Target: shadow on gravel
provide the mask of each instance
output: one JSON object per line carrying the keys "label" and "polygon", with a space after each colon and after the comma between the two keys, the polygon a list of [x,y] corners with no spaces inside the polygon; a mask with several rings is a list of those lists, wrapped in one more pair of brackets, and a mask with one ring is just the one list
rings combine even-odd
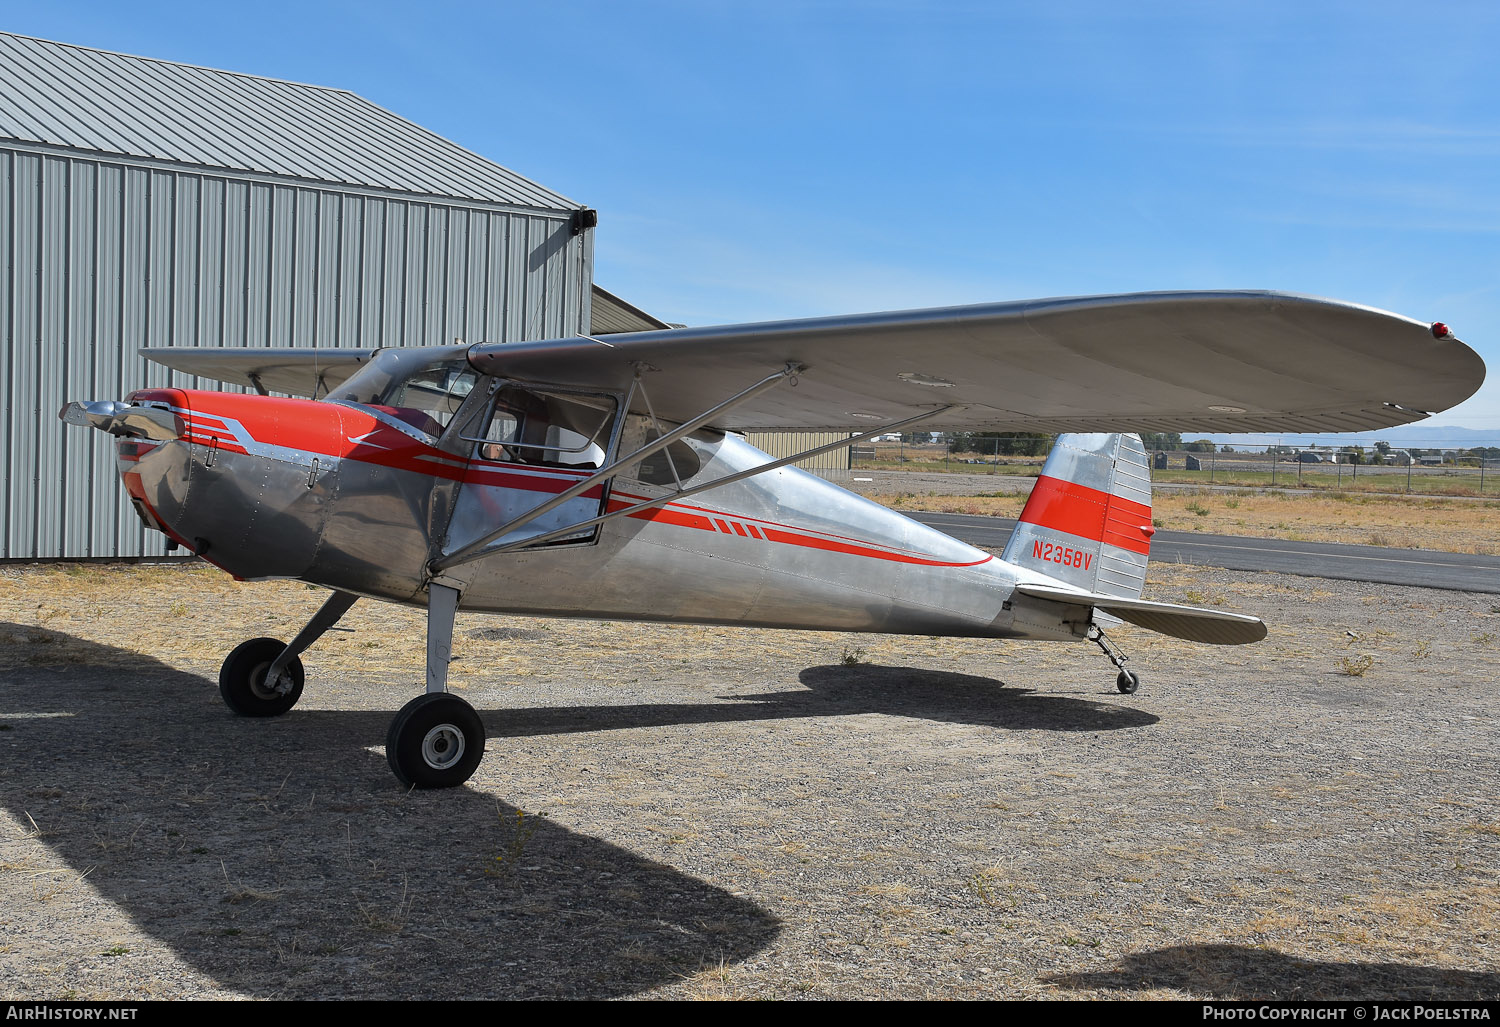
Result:
{"label": "shadow on gravel", "polygon": [[1395,963],[1342,963],[1300,959],[1271,950],[1224,944],[1178,946],[1130,955],[1115,971],[1062,975],[1044,979],[1060,987],[1082,990],[1137,991],[1172,989],[1216,1000],[1341,1000],[1356,999],[1419,1000],[1494,1000],[1500,996],[1500,973],[1446,969]]}
{"label": "shadow on gravel", "polygon": [[1017,730],[1085,731],[1092,732],[1149,726],[1159,722],[1159,716],[1112,703],[1041,694],[986,677],[911,668],[858,664],[811,667],[800,673],[800,680],[826,703],[856,706],[862,702],[871,712]]}
{"label": "shadow on gravel", "polygon": [[[230,989],[285,998],[496,998],[625,996],[745,959],[776,938],[780,923],[763,908],[671,868],[536,817],[466,787],[439,793],[401,794],[378,750],[391,714],[312,711],[263,721],[236,718],[221,705],[214,683],[133,653],[40,628],[0,623],[0,801],[21,825],[34,821],[46,846],[183,961]],[[47,982],[97,986],[99,968],[79,965]],[[48,893],[36,892],[33,923],[48,917]]]}
{"label": "shadow on gravel", "polygon": [[875,713],[995,728],[1094,732],[1146,726],[1159,722],[1158,716],[1108,703],[1049,695],[1035,695],[1028,690],[1008,687],[993,678],[909,668],[859,664],[819,666],[804,669],[798,677],[807,690],[724,696],[725,702],[702,704],[641,704],[625,706],[551,707],[482,712],[491,737],[514,737],[688,724],[725,723],[857,715]]}

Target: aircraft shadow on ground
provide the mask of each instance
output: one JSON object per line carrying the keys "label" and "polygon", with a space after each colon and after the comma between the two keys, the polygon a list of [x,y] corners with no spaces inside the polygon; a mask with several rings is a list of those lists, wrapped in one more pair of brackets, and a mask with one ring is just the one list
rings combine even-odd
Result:
{"label": "aircraft shadow on ground", "polygon": [[1034,693],[1026,689],[1008,687],[993,678],[901,667],[857,664],[807,667],[798,676],[807,691],[782,691],[751,695],[732,695],[717,703],[555,707],[481,711],[491,736],[506,737],[677,725],[846,716],[875,713],[1002,729],[1094,732],[1150,726],[1160,718],[1142,711],[1109,703]]}
{"label": "aircraft shadow on ground", "polygon": [[1143,991],[1170,989],[1218,1000],[1284,1000],[1391,999],[1415,1001],[1428,1000],[1496,999],[1500,994],[1500,972],[1447,969],[1400,963],[1350,963],[1300,959],[1273,950],[1226,944],[1181,945],[1129,955],[1112,971],[1051,976],[1047,983],[1078,990]]}
{"label": "aircraft shadow on ground", "polygon": [[[606,997],[629,995],[749,957],[777,937],[780,922],[760,906],[671,868],[543,819],[520,816],[516,808],[468,788],[417,794],[401,793],[378,750],[391,714],[323,712],[256,722],[235,718],[221,707],[213,683],[133,653],[35,627],[0,623],[0,645],[9,640],[0,675],[0,800],[19,824],[37,823],[42,843],[181,960],[226,988],[262,996],[335,998]],[[36,893],[36,918],[45,919],[51,897]]]}

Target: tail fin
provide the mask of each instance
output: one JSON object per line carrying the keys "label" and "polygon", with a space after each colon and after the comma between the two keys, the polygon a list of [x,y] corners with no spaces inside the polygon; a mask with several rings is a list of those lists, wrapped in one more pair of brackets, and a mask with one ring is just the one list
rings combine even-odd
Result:
{"label": "tail fin", "polygon": [[1144,585],[1152,528],[1149,467],[1143,443],[1137,434],[1059,434],[1002,557],[1008,562],[1043,573],[1090,592],[1128,598],[1140,597]]}

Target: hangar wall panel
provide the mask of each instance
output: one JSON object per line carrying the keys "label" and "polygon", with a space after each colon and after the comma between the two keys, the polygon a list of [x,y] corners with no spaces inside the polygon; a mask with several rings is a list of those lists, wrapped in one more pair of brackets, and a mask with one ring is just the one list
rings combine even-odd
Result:
{"label": "hangar wall panel", "polygon": [[161,535],[143,532],[119,487],[107,436],[61,424],[55,414],[69,399],[116,399],[148,386],[216,387],[143,361],[135,352],[145,346],[357,347],[430,345],[570,336],[587,328],[592,270],[592,232],[572,236],[567,216],[277,181],[32,150],[0,147],[0,335],[5,343],[0,366],[0,445],[1,559],[160,555]]}
{"label": "hangar wall panel", "polygon": [[[786,457],[813,448],[849,438],[851,433],[827,432],[782,432],[778,433],[748,433],[746,437],[750,444],[777,458]],[[850,476],[850,450],[846,447],[794,462],[793,466],[798,467],[831,481],[846,481]]]}

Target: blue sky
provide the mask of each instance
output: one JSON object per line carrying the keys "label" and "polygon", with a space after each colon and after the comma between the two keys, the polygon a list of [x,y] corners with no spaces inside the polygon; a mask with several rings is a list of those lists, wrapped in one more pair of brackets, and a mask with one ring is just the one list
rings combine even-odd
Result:
{"label": "blue sky", "polygon": [[1496,369],[1480,395],[1434,422],[1500,429],[1500,62],[1500,4],[1486,3],[1135,3],[697,2],[499,4],[259,3],[252,6],[62,2],[10,6],[0,28],[68,42],[350,89],[599,211],[596,281],[664,319],[699,324],[1036,297],[1163,289],[1270,288],[1335,297],[1448,323]]}

